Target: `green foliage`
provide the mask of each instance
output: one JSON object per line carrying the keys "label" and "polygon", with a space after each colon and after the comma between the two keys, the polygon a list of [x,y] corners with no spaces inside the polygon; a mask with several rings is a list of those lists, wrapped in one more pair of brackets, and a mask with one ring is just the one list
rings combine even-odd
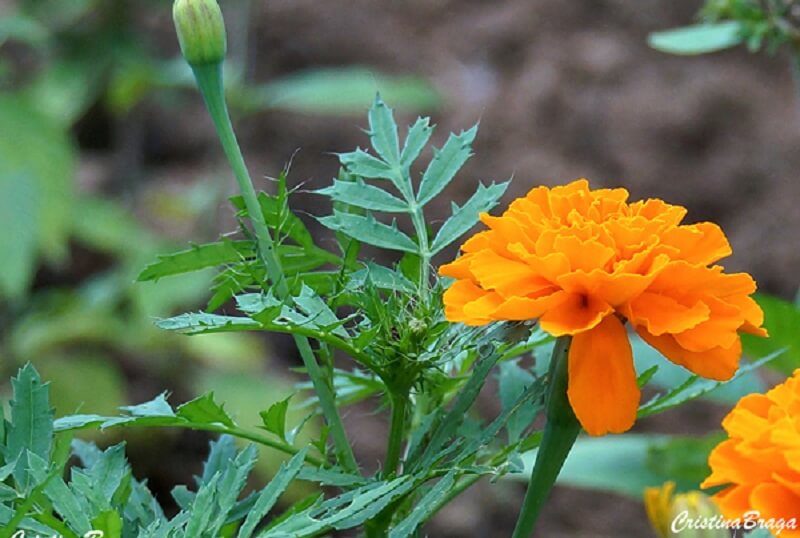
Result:
{"label": "green foliage", "polygon": [[75,157],[71,142],[59,126],[40,113],[32,103],[22,96],[0,95],[0,123],[7,134],[14,136],[0,136],[0,223],[4,231],[0,240],[0,252],[5,260],[0,269],[0,298],[18,299],[27,293],[37,261],[41,255],[51,263],[64,261],[71,219],[72,183]]}
{"label": "green foliage", "polygon": [[707,0],[700,13],[702,24],[653,33],[648,38],[648,43],[654,48],[668,53],[684,55],[703,54],[726,49],[744,43],[751,52],[755,52],[764,47],[771,53],[784,44],[788,44],[795,50],[800,36],[800,28],[792,11],[794,3],[787,0],[781,0],[762,2],[755,0]]}
{"label": "green foliage", "polygon": [[[678,490],[699,490],[699,485],[708,475],[707,458],[711,450],[720,440],[720,434],[715,433],[706,437],[676,437],[654,434],[627,434],[595,438],[589,437],[578,438],[558,478],[560,484],[576,487],[614,492],[640,500],[646,487],[658,487],[671,480],[676,482]],[[532,451],[522,455],[526,470],[522,475],[509,475],[510,479],[525,480],[535,460],[536,452]]]}
{"label": "green foliage", "polygon": [[763,310],[765,315],[764,326],[769,333],[768,339],[745,334],[742,339],[745,352],[751,356],[757,357],[775,353],[780,353],[769,365],[786,376],[791,375],[795,369],[800,368],[800,323],[800,306],[776,297],[764,294],[757,294],[756,299]]}
{"label": "green foliage", "polygon": [[714,52],[732,47],[742,43],[743,39],[741,24],[735,21],[701,24],[687,27],[652,33],[648,37],[648,44],[655,49],[672,54],[689,55],[702,54]]}

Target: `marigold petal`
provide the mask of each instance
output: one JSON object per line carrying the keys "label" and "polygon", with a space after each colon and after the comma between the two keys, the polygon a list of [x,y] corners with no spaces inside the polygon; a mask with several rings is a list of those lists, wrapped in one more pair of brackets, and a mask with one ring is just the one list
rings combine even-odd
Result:
{"label": "marigold petal", "polygon": [[480,316],[468,315],[464,310],[466,305],[478,300],[489,294],[469,280],[459,280],[444,292],[443,299],[445,307],[445,314],[448,320],[452,322],[460,322],[472,325],[479,325],[487,323],[492,320],[486,315]]}
{"label": "marigold petal", "polygon": [[570,346],[568,362],[568,398],[577,418],[588,434],[597,436],[609,433],[621,433],[631,428],[635,420],[640,397],[630,343],[624,327],[616,316],[610,315],[604,318],[601,323],[592,329],[574,336]]}
{"label": "marigold petal", "polygon": [[558,236],[553,244],[554,248],[565,255],[569,261],[571,270],[588,272],[598,268],[604,268],[614,258],[614,250],[594,240],[588,240],[584,241],[574,236]]}
{"label": "marigold petal", "polygon": [[719,226],[709,222],[704,222],[693,225],[675,227],[665,231],[661,237],[663,243],[673,246],[678,250],[680,258],[691,264],[709,264],[731,255],[732,251],[730,244]]}
{"label": "marigold petal", "polygon": [[484,250],[471,255],[470,262],[470,270],[483,290],[494,290],[504,297],[523,296],[541,293],[545,289],[552,288],[552,283],[537,274],[526,264],[519,261],[508,259],[488,250]]}
{"label": "marigold petal", "polygon": [[491,314],[492,319],[501,320],[514,320],[518,321],[535,319],[540,317],[543,313],[567,299],[568,295],[563,291],[554,289],[552,293],[538,298],[518,297],[511,297],[498,306]]}
{"label": "marigold petal", "polygon": [[650,333],[642,326],[636,326],[637,332],[643,340],[656,349],[671,361],[686,368],[694,373],[703,377],[722,381],[730,379],[736,372],[741,354],[741,343],[739,337],[730,348],[717,347],[701,352],[696,352],[685,349],[679,344],[674,336],[670,334],[665,334],[657,336]]}
{"label": "marigold petal", "polygon": [[699,352],[707,351],[717,347],[728,348],[739,340],[738,329],[744,324],[744,319],[739,309],[711,296],[702,296],[702,301],[709,307],[710,311],[707,319],[694,326],[674,335],[676,340],[680,346],[690,351]]}
{"label": "marigold petal", "polygon": [[710,310],[706,304],[698,300],[688,307],[671,297],[656,293],[644,292],[629,302],[623,310],[630,321],[636,325],[644,325],[649,333],[657,336],[666,333],[678,333],[688,330],[709,319]]}
{"label": "marigold petal", "polygon": [[474,280],[474,276],[470,269],[470,264],[473,254],[465,254],[450,263],[440,266],[439,271],[439,275],[457,279]]}
{"label": "marigold petal", "polygon": [[752,508],[760,513],[760,517],[764,520],[773,519],[782,519],[787,520],[795,517],[800,522],[800,497],[781,485],[776,483],[763,483],[756,486],[752,491],[750,495],[750,501]]}
{"label": "marigold petal", "polygon": [[560,336],[568,334],[573,335],[591,329],[599,324],[603,318],[612,312],[612,307],[603,301],[591,295],[575,294],[568,294],[563,302],[545,312],[540,319],[540,325],[543,330],[554,336]]}
{"label": "marigold petal", "polygon": [[750,495],[755,485],[743,485],[741,486],[732,486],[718,493],[713,497],[720,509],[724,517],[728,519],[734,519],[741,518],[744,514],[750,510]]}

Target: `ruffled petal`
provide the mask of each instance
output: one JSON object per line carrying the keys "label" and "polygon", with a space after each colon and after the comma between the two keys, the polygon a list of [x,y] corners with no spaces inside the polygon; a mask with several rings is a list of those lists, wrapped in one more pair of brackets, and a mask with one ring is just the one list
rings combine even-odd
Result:
{"label": "ruffled petal", "polygon": [[741,353],[741,343],[739,338],[728,348],[717,347],[701,352],[693,352],[682,347],[673,335],[665,334],[657,336],[650,333],[642,326],[637,326],[636,330],[643,340],[656,349],[671,361],[686,368],[694,373],[703,377],[722,381],[730,379],[737,370]]}
{"label": "ruffled petal", "polygon": [[695,327],[701,323],[709,319],[710,310],[705,303],[698,301],[688,306],[666,295],[648,292],[644,292],[629,302],[623,310],[634,325],[644,325],[649,333],[657,336],[666,333],[679,333]]}
{"label": "ruffled petal", "polygon": [[624,327],[616,316],[610,314],[591,330],[575,335],[570,345],[568,361],[568,398],[577,418],[587,433],[594,436],[627,431],[632,427],[636,417],[640,396],[630,343]]}
{"label": "ruffled petal", "polygon": [[573,294],[568,294],[564,301],[544,313],[540,319],[540,325],[543,330],[554,336],[560,336],[568,334],[573,335],[591,329],[599,324],[603,318],[612,312],[612,307],[603,301],[591,295]]}

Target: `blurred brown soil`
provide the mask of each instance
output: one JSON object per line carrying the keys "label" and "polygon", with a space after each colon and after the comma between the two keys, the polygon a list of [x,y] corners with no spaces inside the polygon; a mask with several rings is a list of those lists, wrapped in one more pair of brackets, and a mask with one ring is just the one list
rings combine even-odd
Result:
{"label": "blurred brown soil", "polygon": [[[658,197],[687,206],[691,221],[714,220],[726,230],[736,253],[726,264],[729,269],[751,271],[764,290],[790,297],[797,289],[800,270],[800,180],[800,117],[785,57],[753,56],[742,50],[691,58],[669,57],[646,47],[647,32],[689,23],[701,2],[694,0],[573,0],[569,2],[452,0],[406,0],[400,3],[359,0],[274,0],[255,2],[251,37],[252,79],[262,81],[305,68],[359,64],[394,73],[417,73],[430,78],[445,98],[446,106],[434,114],[439,144],[450,130],[459,130],[481,120],[475,156],[444,197],[463,202],[478,181],[515,178],[505,202],[539,184],[556,184],[588,176],[595,186],[626,186],[634,199]],[[365,145],[364,115],[333,119],[270,110],[237,122],[255,176],[274,176],[294,154],[291,180],[312,189],[325,185],[337,172],[337,162],[329,153]],[[145,108],[145,161],[150,177],[189,176],[223,164],[209,123],[198,100],[178,113],[149,105]],[[641,504],[612,495],[558,488],[541,523],[539,537],[650,537]],[[479,486],[441,513],[428,530],[430,537],[508,537],[524,488],[506,483]],[[698,433],[717,427],[724,410],[692,405],[641,425],[647,430]],[[363,461],[378,461],[383,449],[384,417],[356,408],[347,417]],[[301,210],[318,214],[327,211],[318,198],[299,193],[295,202]],[[408,124],[414,117],[400,109],[399,117]],[[154,25],[170,28],[166,16]],[[483,403],[490,411],[495,404],[487,397]]]}

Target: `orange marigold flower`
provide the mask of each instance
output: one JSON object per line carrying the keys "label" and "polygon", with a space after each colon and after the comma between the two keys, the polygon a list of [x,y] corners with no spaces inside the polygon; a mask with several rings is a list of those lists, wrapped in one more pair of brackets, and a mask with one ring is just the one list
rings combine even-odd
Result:
{"label": "orange marigold flower", "polygon": [[788,525],[794,517],[794,529],[787,528],[781,533],[782,537],[800,537],[800,368],[787,381],[764,394],[753,394],[743,397],[721,423],[730,437],[718,445],[710,454],[709,462],[712,472],[701,486],[705,488],[724,485],[729,486],[716,494],[715,498],[725,516],[730,519],[740,518],[749,511],[758,511],[761,521],[781,520]]}
{"label": "orange marigold flower", "polygon": [[750,296],[756,289],[755,281],[746,273],[724,274],[721,265],[709,265],[732,253],[723,231],[713,223],[680,224],[687,210],[656,199],[629,203],[625,188],[590,190],[588,181],[582,178],[562,187],[536,187],[525,196],[514,201],[501,217],[480,214],[489,230],[477,233],[462,245],[463,256],[441,268],[439,274],[457,279],[443,295],[447,319],[476,326],[493,321],[538,319],[542,329],[554,336],[573,335],[568,361],[568,396],[578,420],[591,436],[627,431],[634,422],[640,398],[630,345],[623,323],[627,320],[644,340],[674,362],[704,377],[725,381],[735,373],[741,352],[739,330],[764,335],[762,310]]}

